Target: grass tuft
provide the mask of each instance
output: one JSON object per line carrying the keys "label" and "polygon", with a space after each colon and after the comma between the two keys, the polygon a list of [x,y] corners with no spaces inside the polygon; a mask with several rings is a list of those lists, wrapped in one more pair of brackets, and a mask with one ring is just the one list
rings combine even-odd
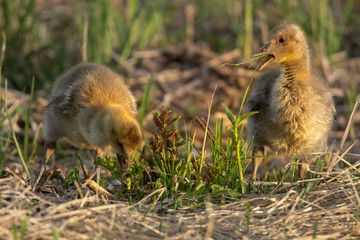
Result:
{"label": "grass tuft", "polygon": [[269,55],[265,54],[263,55],[261,55],[251,58],[248,60],[238,63],[235,64],[231,63],[224,63],[220,66],[222,67],[227,66],[236,66],[236,67],[250,62],[254,62],[249,66],[249,68],[260,59]]}

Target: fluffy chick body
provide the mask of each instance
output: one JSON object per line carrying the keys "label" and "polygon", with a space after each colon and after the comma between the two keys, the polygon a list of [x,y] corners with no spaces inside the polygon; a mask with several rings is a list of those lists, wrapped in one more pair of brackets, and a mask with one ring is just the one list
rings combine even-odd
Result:
{"label": "fluffy chick body", "polygon": [[136,102],[132,94],[129,89],[125,84],[122,77],[103,65],[91,63],[86,63],[78,65],[58,78],[55,83],[52,91],[51,100],[47,107],[44,118],[44,127],[45,149],[43,163],[45,163],[51,155],[56,145],[56,141],[65,136],[77,147],[92,149],[96,150],[98,155],[104,155],[109,149],[113,149],[117,154],[121,166],[126,170],[130,165],[130,156],[140,144],[142,136],[137,118]]}
{"label": "fluffy chick body", "polygon": [[[301,178],[305,178],[310,154],[316,151],[323,150],[327,139],[327,135],[331,127],[335,111],[332,97],[322,79],[312,73],[310,67],[310,58],[305,35],[300,27],[295,24],[280,25],[271,32],[267,42],[263,47],[253,53],[252,56],[256,56],[264,54],[268,54],[267,62],[274,61],[280,63],[281,66],[280,71],[272,71],[263,75],[259,80],[257,85],[250,97],[248,108],[248,112],[257,111],[260,113],[251,116],[248,123],[249,137],[254,137],[253,147],[254,146],[253,156],[264,155],[264,147],[269,146],[273,151],[283,153],[287,155],[299,155],[301,163],[299,173]],[[254,177],[263,158],[260,157],[254,160]]]}

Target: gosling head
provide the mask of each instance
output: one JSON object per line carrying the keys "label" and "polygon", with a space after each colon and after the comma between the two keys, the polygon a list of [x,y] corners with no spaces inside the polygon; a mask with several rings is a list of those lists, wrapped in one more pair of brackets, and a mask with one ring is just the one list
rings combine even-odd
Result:
{"label": "gosling head", "polygon": [[113,110],[110,118],[106,128],[107,133],[110,144],[117,155],[118,160],[122,170],[127,173],[130,170],[131,162],[131,156],[141,143],[142,136],[139,124],[135,117],[123,111]]}
{"label": "gosling head", "polygon": [[286,25],[281,25],[272,30],[270,33],[266,43],[260,48],[252,53],[250,57],[255,57],[263,55],[266,55],[265,60],[261,65],[259,70],[263,69],[266,65],[274,61],[280,63],[285,63],[291,65],[300,63],[303,64],[308,64],[308,47],[305,35],[303,31],[299,25],[295,24],[284,24]]}

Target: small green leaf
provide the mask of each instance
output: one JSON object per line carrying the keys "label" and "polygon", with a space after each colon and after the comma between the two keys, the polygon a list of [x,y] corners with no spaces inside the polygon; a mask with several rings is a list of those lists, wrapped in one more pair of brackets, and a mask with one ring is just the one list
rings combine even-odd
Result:
{"label": "small green leaf", "polygon": [[220,185],[214,184],[210,186],[211,190],[214,192],[222,188]]}
{"label": "small green leaf", "polygon": [[201,183],[196,186],[194,191],[193,192],[194,197],[195,195],[199,195],[205,193],[206,187],[205,189],[205,184]]}
{"label": "small green leaf", "polygon": [[240,116],[239,117],[236,122],[235,125],[237,126],[245,119],[255,114],[257,114],[260,112],[249,112],[247,113],[246,113]]}
{"label": "small green leaf", "polygon": [[227,131],[232,132],[234,132],[233,126],[231,125],[227,125],[226,127]]}
{"label": "small green leaf", "polygon": [[231,197],[235,198],[239,198],[241,196],[240,193],[232,189],[228,189],[228,193]]}
{"label": "small green leaf", "polygon": [[79,171],[76,167],[73,169],[72,170],[66,179],[65,178],[64,187],[68,188],[67,187],[69,186],[70,182],[73,182],[76,178],[80,183]]}
{"label": "small green leaf", "polygon": [[228,118],[234,126],[235,122],[235,120],[231,111],[223,102],[222,104],[223,108],[224,106],[225,112]]}

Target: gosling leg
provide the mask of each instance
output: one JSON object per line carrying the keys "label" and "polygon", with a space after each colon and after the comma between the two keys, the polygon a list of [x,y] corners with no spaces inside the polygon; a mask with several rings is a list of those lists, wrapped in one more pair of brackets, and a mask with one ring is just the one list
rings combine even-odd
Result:
{"label": "gosling leg", "polygon": [[307,174],[307,171],[309,166],[309,162],[307,158],[305,158],[300,160],[299,171],[299,179],[305,179]]}
{"label": "gosling leg", "polygon": [[253,176],[255,180],[256,178],[257,171],[260,165],[263,160],[263,156],[265,152],[264,147],[262,146],[255,146],[253,149],[252,157],[253,156],[260,156],[262,157],[257,157],[252,160],[253,164]]}
{"label": "gosling leg", "polygon": [[96,165],[96,160],[98,157],[103,158],[105,155],[103,151],[98,149],[97,148],[96,152],[94,164],[95,165],[96,177],[96,182],[99,184],[100,177],[101,167],[102,166]]}
{"label": "gosling leg", "polygon": [[37,186],[42,176],[42,175],[46,168],[46,164],[49,159],[53,153],[56,147],[56,142],[54,141],[45,141],[44,148],[44,154],[43,159],[41,164],[40,169],[34,182],[33,188],[32,190],[34,193],[37,189]]}

